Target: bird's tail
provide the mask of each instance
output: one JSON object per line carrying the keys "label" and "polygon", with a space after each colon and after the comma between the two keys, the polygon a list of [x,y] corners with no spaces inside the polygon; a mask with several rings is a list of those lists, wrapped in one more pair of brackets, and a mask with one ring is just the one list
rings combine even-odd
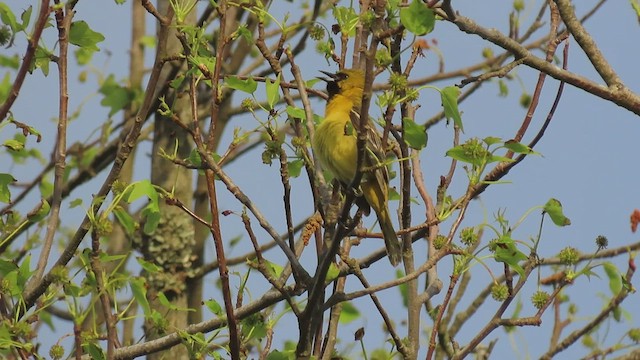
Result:
{"label": "bird's tail", "polygon": [[382,213],[377,214],[380,225],[384,239],[385,244],[390,263],[395,267],[400,263],[402,255],[401,245],[399,241],[390,218],[387,210],[383,209]]}

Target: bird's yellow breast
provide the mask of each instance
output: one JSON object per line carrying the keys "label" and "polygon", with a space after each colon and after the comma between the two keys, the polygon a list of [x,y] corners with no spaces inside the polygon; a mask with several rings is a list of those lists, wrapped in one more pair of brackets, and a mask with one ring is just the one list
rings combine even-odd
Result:
{"label": "bird's yellow breast", "polygon": [[355,175],[357,160],[357,145],[356,130],[352,127],[348,112],[339,112],[330,118],[326,118],[318,127],[314,136],[313,145],[319,159],[323,167],[328,170],[340,181],[349,184]]}

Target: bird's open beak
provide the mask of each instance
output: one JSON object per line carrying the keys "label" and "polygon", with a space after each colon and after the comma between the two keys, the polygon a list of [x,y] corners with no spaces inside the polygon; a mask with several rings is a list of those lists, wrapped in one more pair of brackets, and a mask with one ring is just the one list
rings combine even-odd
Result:
{"label": "bird's open beak", "polygon": [[337,79],[337,75],[334,73],[332,73],[320,70],[320,72],[328,76],[330,78],[322,77],[317,77],[317,78],[326,82],[329,82],[334,81]]}

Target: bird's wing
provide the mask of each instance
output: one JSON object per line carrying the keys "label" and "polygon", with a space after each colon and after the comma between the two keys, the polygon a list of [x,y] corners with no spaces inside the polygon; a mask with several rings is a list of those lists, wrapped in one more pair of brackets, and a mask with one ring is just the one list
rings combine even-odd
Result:
{"label": "bird's wing", "polygon": [[[377,182],[381,189],[387,189],[389,178],[388,170],[385,162],[386,156],[381,141],[381,136],[373,124],[369,124],[368,128],[367,140],[364,163],[364,167],[367,171],[363,175],[365,181],[373,181]],[[354,135],[356,135],[360,125],[361,116],[355,111],[351,111],[351,121],[354,128]]]}

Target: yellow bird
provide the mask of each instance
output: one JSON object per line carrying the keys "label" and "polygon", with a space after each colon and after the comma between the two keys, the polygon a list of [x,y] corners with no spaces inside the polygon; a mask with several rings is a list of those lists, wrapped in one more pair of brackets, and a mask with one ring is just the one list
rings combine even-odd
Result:
{"label": "yellow bird", "polygon": [[[348,186],[355,176],[357,169],[357,133],[359,118],[357,112],[361,108],[364,86],[364,74],[361,70],[345,69],[334,74],[322,71],[331,79],[322,78],[327,82],[327,90],[329,97],[327,102],[324,121],[317,127],[312,143],[315,152],[323,168],[331,172],[343,185]],[[388,172],[384,163],[385,154],[382,148],[380,136],[376,130],[370,125],[363,166],[365,170],[360,185],[361,191],[367,204],[375,211],[381,228],[390,262],[393,266],[397,266],[401,259],[401,247],[392,223],[388,206]]]}

